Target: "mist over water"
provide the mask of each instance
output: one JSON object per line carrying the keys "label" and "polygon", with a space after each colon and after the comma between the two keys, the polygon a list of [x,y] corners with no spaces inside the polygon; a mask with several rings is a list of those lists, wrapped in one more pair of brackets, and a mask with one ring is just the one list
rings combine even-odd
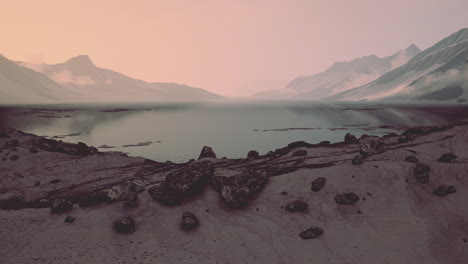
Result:
{"label": "mist over water", "polygon": [[100,148],[101,151],[121,151],[159,161],[185,162],[193,158],[197,158],[203,146],[211,146],[219,157],[245,158],[249,150],[256,150],[263,154],[284,146],[295,141],[304,141],[315,143],[326,140],[333,142],[342,141],[347,132],[360,136],[364,134],[381,136],[393,132],[399,133],[408,126],[452,124],[468,116],[466,107],[454,106],[400,105],[340,104],[330,104],[303,102],[225,102],[206,102],[92,105],[88,104],[8,107],[0,108],[0,126],[17,128],[26,132],[70,142],[82,142],[95,146],[111,146],[115,148]]}

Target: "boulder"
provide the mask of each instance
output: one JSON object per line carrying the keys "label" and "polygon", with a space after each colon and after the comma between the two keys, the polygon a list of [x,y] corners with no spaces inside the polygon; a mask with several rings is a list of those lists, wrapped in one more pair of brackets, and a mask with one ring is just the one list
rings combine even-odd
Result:
{"label": "boulder", "polygon": [[55,200],[54,200],[51,206],[51,212],[54,213],[60,213],[69,211],[73,209],[73,203],[67,200],[61,199],[57,199]]}
{"label": "boulder", "polygon": [[294,157],[305,156],[307,155],[307,151],[305,150],[298,150],[294,152],[293,152],[292,156]]}
{"label": "boulder", "polygon": [[184,196],[190,196],[195,195],[201,192],[206,184],[210,179],[214,171],[214,167],[209,163],[194,163],[189,165],[170,173],[166,176],[165,180],[169,188],[180,194]]}
{"label": "boulder", "polygon": [[258,159],[260,156],[258,151],[252,150],[248,152],[247,157],[249,159]]}
{"label": "boulder", "polygon": [[315,239],[323,235],[324,231],[322,228],[316,227],[312,227],[304,231],[299,234],[299,237],[305,240],[308,239]]}
{"label": "boulder", "polygon": [[415,164],[419,162],[418,158],[415,156],[411,156],[413,155],[405,157],[405,160],[406,162],[415,163]]}
{"label": "boulder", "polygon": [[37,147],[32,146],[34,147],[32,147],[29,149],[30,153],[34,154],[38,152],[36,148]]}
{"label": "boulder", "polygon": [[295,200],[290,202],[285,206],[285,210],[289,212],[304,212],[308,207],[308,203],[302,200]]}
{"label": "boulder", "polygon": [[439,159],[437,159],[437,161],[445,163],[450,163],[456,161],[457,158],[459,158],[455,155],[451,153],[444,153],[444,155],[443,153]]}
{"label": "boulder", "polygon": [[212,148],[207,146],[205,146],[203,147],[198,159],[209,158],[216,158],[216,155]]}
{"label": "boulder", "polygon": [[325,177],[318,177],[318,178],[312,181],[311,184],[311,189],[313,192],[317,192],[321,190],[325,185],[327,180],[326,179]]}
{"label": "boulder", "polygon": [[76,218],[71,216],[67,216],[64,221],[66,223],[71,223],[75,222]]}
{"label": "boulder", "polygon": [[222,188],[225,183],[226,177],[218,176],[216,176],[211,178],[209,183],[213,190],[217,192],[220,192]]}
{"label": "boulder", "polygon": [[354,144],[358,143],[358,139],[356,138],[357,137],[349,133],[348,132],[345,136],[344,142],[347,144]]}
{"label": "boulder", "polygon": [[183,198],[181,194],[176,192],[170,188],[166,182],[159,182],[154,185],[148,189],[148,192],[153,199],[164,205],[169,206],[173,206],[181,204]]}
{"label": "boulder", "polygon": [[366,157],[383,152],[384,148],[382,143],[374,140],[371,140],[371,141],[363,143],[360,147],[360,151],[359,151],[361,156]]}
{"label": "boulder", "polygon": [[418,183],[425,184],[429,183],[429,173],[431,169],[428,165],[421,163],[417,163],[413,171],[414,175],[415,178]]}
{"label": "boulder", "polygon": [[133,218],[129,216],[125,216],[127,217],[123,217],[113,222],[113,226],[114,230],[118,233],[125,234],[131,234],[135,232],[135,222]]}
{"label": "boulder", "polygon": [[451,185],[440,185],[438,188],[433,191],[433,195],[441,197],[446,196],[450,194],[456,193],[456,191],[457,191],[455,187]]}
{"label": "boulder", "polygon": [[257,193],[259,193],[265,186],[268,181],[268,177],[265,175],[256,173],[250,170],[246,169],[237,175],[229,177],[224,179],[222,185],[220,192],[221,199],[224,204],[229,208],[234,209],[239,209],[247,206]]}
{"label": "boulder", "polygon": [[111,203],[117,201],[121,198],[122,193],[120,188],[114,187],[109,189],[103,190],[90,194],[82,199],[79,203],[80,208],[81,207],[88,207],[95,206],[102,203]]}
{"label": "boulder", "polygon": [[126,207],[135,207],[137,206],[138,196],[136,193],[132,192],[129,192],[124,195],[123,202]]}
{"label": "boulder", "polygon": [[352,164],[355,165],[363,164],[363,158],[362,156],[358,154],[358,155],[355,156],[352,160]]}
{"label": "boulder", "polygon": [[11,139],[13,140],[8,140],[8,141],[4,143],[3,148],[7,149],[14,148],[18,147],[20,144],[20,142],[16,139]]}
{"label": "boulder", "polygon": [[199,226],[199,222],[198,218],[192,213],[190,212],[187,212],[183,213],[180,223],[180,228],[184,231],[190,231],[195,229]]}
{"label": "boulder", "polygon": [[17,155],[12,155],[11,157],[10,155],[10,160],[13,161],[15,161],[19,159],[20,157]]}
{"label": "boulder", "polygon": [[336,203],[342,205],[353,205],[360,200],[359,196],[352,192],[347,192],[349,193],[345,193],[337,195],[334,197]]}

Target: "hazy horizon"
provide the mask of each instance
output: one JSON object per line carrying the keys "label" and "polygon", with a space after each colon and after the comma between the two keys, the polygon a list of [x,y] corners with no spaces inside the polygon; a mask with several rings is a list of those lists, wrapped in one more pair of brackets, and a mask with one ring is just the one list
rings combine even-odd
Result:
{"label": "hazy horizon", "polygon": [[174,82],[202,88],[227,97],[240,97],[260,92],[276,85],[280,86],[297,77],[319,73],[337,61],[345,61],[372,54],[382,57],[390,55],[413,44],[424,50],[443,38],[468,25],[465,12],[468,8],[468,2],[459,0],[443,1],[377,1],[363,0],[350,2],[330,1],[212,1],[195,2],[185,1],[141,1],[137,3],[109,1],[77,1],[73,3],[52,0],[44,2],[32,1],[7,2],[2,4],[4,13],[0,19],[0,28],[3,34],[0,53],[13,60],[35,63],[60,63],[81,54],[89,55],[97,66],[114,70],[135,78],[151,82]]}

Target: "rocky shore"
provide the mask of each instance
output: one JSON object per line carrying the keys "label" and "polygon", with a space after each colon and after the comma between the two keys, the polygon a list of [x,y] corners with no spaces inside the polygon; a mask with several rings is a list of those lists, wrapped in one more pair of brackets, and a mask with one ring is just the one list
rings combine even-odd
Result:
{"label": "rocky shore", "polygon": [[468,134],[468,125],[460,124],[452,126],[410,128],[400,135],[392,134],[383,137],[346,135],[343,142],[332,143],[325,141],[316,144],[297,142],[263,155],[252,149],[244,159],[218,159],[213,149],[204,146],[198,159],[183,164],[163,163],[115,152],[102,152],[83,143],[73,144],[28,134],[12,129],[0,129],[0,255],[4,263],[296,263],[465,263],[468,258]]}

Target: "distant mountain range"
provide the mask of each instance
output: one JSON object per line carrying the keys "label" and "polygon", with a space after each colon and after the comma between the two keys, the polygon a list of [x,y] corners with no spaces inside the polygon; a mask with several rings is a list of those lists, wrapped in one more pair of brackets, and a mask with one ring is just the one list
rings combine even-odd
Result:
{"label": "distant mountain range", "polygon": [[74,102],[119,102],[173,100],[196,100],[217,99],[222,97],[202,89],[173,83],[151,83],[131,78],[120,73],[105,69],[96,67],[89,57],[85,55],[80,55],[63,63],[50,65],[46,64],[32,64],[20,62],[14,62],[0,55],[0,103],[39,103]]}
{"label": "distant mountain range", "polygon": [[415,56],[405,64],[395,69],[384,74],[374,81],[359,87],[331,96],[325,99],[332,100],[345,100],[349,101],[382,99],[387,100],[423,100],[450,102],[458,101],[463,103],[468,97],[468,71],[467,67],[468,59],[468,27],[451,35]]}
{"label": "distant mountain range", "polygon": [[415,45],[411,45],[407,49],[401,50],[391,56],[381,58],[375,55],[366,56],[347,62],[337,62],[325,71],[315,75],[297,78],[291,81],[285,88],[277,90],[273,90],[257,94],[256,97],[271,99],[306,99],[319,100],[331,95],[339,93],[373,81],[383,74],[404,64],[421,51]]}

